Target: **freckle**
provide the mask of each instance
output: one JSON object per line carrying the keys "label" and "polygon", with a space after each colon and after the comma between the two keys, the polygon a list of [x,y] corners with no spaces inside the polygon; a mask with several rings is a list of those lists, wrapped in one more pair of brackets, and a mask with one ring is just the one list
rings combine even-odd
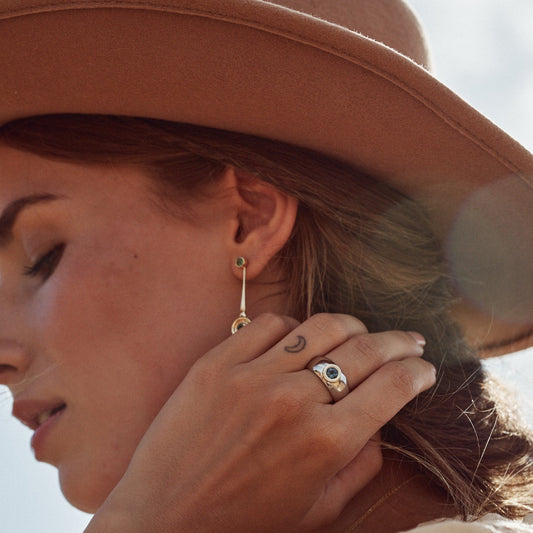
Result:
{"label": "freckle", "polygon": [[138,254],[136,253],[134,253],[133,256],[134,259],[137,259],[138,258]]}

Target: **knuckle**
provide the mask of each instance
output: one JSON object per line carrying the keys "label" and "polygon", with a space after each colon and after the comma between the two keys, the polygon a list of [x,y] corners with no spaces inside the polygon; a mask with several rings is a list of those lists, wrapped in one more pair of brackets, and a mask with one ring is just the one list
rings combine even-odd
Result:
{"label": "knuckle", "polygon": [[285,316],[274,314],[276,313],[266,312],[268,313],[263,313],[254,319],[254,322],[259,323],[265,329],[266,329],[274,334],[283,334],[289,332],[293,326],[290,321],[290,318]]}
{"label": "knuckle", "polygon": [[341,424],[337,424],[329,428],[329,444],[328,446],[336,458],[342,455],[344,456],[346,452],[346,449],[349,445],[349,439],[350,433],[346,431],[345,427]]}
{"label": "knuckle", "polygon": [[310,439],[310,447],[314,452],[322,454],[324,458],[329,457],[333,460],[337,459],[339,455],[344,454],[345,449],[347,442],[347,437],[346,433],[343,429],[341,424],[336,424],[330,423],[322,426],[319,430],[315,431],[313,435]]}
{"label": "knuckle", "polygon": [[194,383],[201,387],[204,387],[209,390],[220,378],[220,370],[213,360],[207,357],[203,357],[196,361],[189,371],[188,376]]}
{"label": "knuckle", "polygon": [[384,357],[382,350],[376,338],[369,335],[361,335],[353,338],[352,342],[357,352],[361,354],[367,359],[369,359],[371,363],[380,364]]}
{"label": "knuckle", "polygon": [[415,340],[411,334],[405,331],[404,331],[399,330],[395,332],[399,339],[406,344],[411,345],[416,344]]}
{"label": "knuckle", "polygon": [[368,330],[365,324],[360,320],[352,316],[350,316],[350,318],[355,324],[360,333],[360,334],[364,334],[368,333]]}
{"label": "knuckle", "polygon": [[394,388],[405,398],[411,398],[415,396],[417,392],[416,384],[413,376],[407,367],[400,361],[396,361],[388,364],[388,368],[391,375],[391,381]]}
{"label": "knuckle", "polygon": [[333,339],[346,339],[348,336],[347,323],[345,317],[341,315],[325,313],[320,313],[312,316],[309,320],[310,325],[321,334]]}
{"label": "knuckle", "polygon": [[270,388],[265,397],[265,409],[269,415],[279,421],[292,422],[296,419],[301,416],[305,407],[303,398],[295,392],[294,388],[284,383],[278,383]]}
{"label": "knuckle", "polygon": [[361,407],[359,413],[361,419],[369,423],[372,427],[376,426],[376,427],[380,428],[386,424],[391,418],[387,416],[378,409],[374,409],[365,407]]}
{"label": "knuckle", "polygon": [[246,365],[239,365],[228,367],[218,360],[203,357],[196,361],[188,373],[188,378],[199,390],[206,391],[227,391],[238,397],[248,397],[255,390],[259,390],[261,386],[259,376],[250,375],[251,373]]}

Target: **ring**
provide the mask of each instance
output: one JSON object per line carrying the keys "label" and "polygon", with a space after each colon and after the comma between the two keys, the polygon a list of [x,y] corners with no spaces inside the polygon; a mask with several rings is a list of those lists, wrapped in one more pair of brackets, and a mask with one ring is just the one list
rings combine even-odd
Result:
{"label": "ring", "polygon": [[345,397],[350,392],[346,377],[340,367],[327,358],[321,357],[314,357],[306,367],[310,370],[317,376],[326,387],[331,396],[333,401],[336,402]]}

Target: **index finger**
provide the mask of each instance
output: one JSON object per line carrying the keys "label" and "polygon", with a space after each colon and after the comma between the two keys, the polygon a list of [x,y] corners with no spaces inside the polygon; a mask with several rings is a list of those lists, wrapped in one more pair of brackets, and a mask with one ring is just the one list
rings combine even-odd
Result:
{"label": "index finger", "polygon": [[205,361],[216,361],[223,365],[231,366],[253,360],[265,353],[300,324],[296,319],[288,316],[277,315],[272,313],[266,313],[261,315],[213,348],[201,358]]}

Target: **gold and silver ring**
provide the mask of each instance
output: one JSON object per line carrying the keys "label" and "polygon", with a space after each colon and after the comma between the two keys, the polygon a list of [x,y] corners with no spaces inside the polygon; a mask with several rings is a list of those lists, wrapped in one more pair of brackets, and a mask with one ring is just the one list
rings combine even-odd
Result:
{"label": "gold and silver ring", "polygon": [[349,388],[346,377],[339,366],[329,359],[320,356],[312,359],[306,367],[315,374],[325,386],[330,394],[334,403],[345,397],[349,392]]}

